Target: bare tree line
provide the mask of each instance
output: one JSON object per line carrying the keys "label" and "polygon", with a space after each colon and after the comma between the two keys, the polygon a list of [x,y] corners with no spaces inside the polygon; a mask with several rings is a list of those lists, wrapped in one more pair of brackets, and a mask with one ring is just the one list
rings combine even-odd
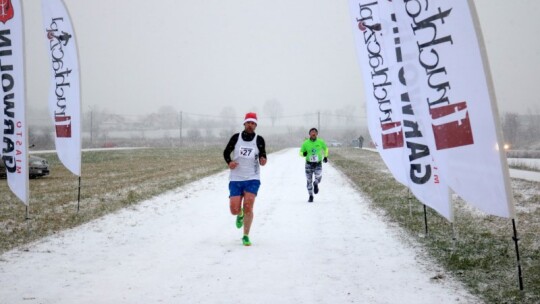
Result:
{"label": "bare tree line", "polygon": [[540,113],[532,114],[523,114],[511,113],[509,112],[504,114],[501,120],[502,127],[505,143],[509,144],[511,150],[540,150]]}
{"label": "bare tree line", "polygon": [[[90,108],[83,113],[82,125],[83,139],[83,147],[124,146],[142,145],[147,146],[165,146],[222,144],[233,134],[241,130],[244,112],[238,113],[235,108],[228,106],[223,107],[217,115],[179,111],[171,106],[159,107],[156,112],[139,115],[118,114],[96,107]],[[318,127],[327,138],[349,141],[357,138],[361,135],[367,136],[365,117],[354,115],[355,109],[351,106],[334,110],[316,111],[300,114],[284,114],[284,107],[275,99],[270,99],[264,105],[263,111],[259,113],[259,130],[263,130],[266,137],[283,137],[276,140],[283,144],[304,138],[311,127]],[[35,120],[30,119],[29,140],[38,150],[54,148],[53,127],[43,118]]]}
{"label": "bare tree line", "polygon": [[[128,115],[116,114],[104,109],[93,107],[83,113],[83,145],[87,147],[112,145],[175,145],[201,143],[206,144],[222,142],[241,129],[241,124],[243,113],[239,113],[233,106],[225,106],[216,115],[178,111],[172,106],[159,107],[156,112],[139,115]],[[288,138],[306,137],[304,128],[319,127],[326,138],[348,141],[362,136],[369,138],[365,117],[353,113],[361,113],[352,106],[329,110],[315,111],[298,114],[285,113],[283,105],[277,99],[269,99],[264,104],[263,110],[258,112],[261,129],[266,128],[279,135]],[[522,114],[509,112],[502,115],[501,122],[505,143],[509,145],[511,150],[540,150],[540,113]],[[53,125],[45,118],[30,119],[29,142],[38,149],[54,149]],[[117,139],[119,131],[128,134]]]}

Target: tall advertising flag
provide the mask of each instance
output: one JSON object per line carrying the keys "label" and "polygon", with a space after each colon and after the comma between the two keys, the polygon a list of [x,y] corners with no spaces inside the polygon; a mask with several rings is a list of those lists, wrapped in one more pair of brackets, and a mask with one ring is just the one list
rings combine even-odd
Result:
{"label": "tall advertising flag", "polygon": [[2,129],[1,154],[3,163],[5,164],[8,184],[13,193],[27,206],[29,205],[29,180],[27,130],[24,67],[24,41],[22,8],[20,0],[2,0],[0,4],[0,70],[3,101],[0,108],[2,112]]}
{"label": "tall advertising flag", "polygon": [[383,160],[397,181],[407,186],[416,197],[423,203],[431,207],[449,220],[453,222],[453,215],[449,190],[444,180],[440,177],[436,163],[422,132],[420,132],[415,113],[412,108],[409,91],[415,88],[408,84],[403,76],[404,63],[400,49],[400,36],[394,14],[392,4],[387,1],[359,0],[350,0],[349,2],[358,57],[365,85],[369,132]]}
{"label": "tall advertising flag", "polygon": [[49,108],[55,128],[55,143],[58,156],[66,168],[76,175],[81,177],[81,110],[78,54],[74,31],[68,13],[62,0],[42,0],[42,11],[48,52],[51,65],[51,85],[49,93]]}
{"label": "tall advertising flag", "polygon": [[408,83],[416,88],[410,95],[412,107],[417,116],[419,127],[428,140],[429,146],[440,166],[442,176],[453,191],[470,204],[489,214],[504,217],[514,217],[513,199],[510,186],[508,169],[504,152],[497,108],[494,95],[486,56],[483,51],[483,45],[472,1],[462,0],[428,0],[422,1],[392,0],[400,32],[407,38],[400,41],[403,54],[407,54],[405,75]]}

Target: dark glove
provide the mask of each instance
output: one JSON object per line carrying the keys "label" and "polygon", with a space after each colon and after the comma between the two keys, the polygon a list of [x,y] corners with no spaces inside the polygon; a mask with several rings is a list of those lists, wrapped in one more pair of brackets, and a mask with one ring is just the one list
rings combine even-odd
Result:
{"label": "dark glove", "polygon": [[304,157],[306,157],[308,153],[306,152],[308,151],[304,151],[303,154]]}
{"label": "dark glove", "polygon": [[324,157],[323,160],[324,163],[327,163],[328,161],[327,157]]}

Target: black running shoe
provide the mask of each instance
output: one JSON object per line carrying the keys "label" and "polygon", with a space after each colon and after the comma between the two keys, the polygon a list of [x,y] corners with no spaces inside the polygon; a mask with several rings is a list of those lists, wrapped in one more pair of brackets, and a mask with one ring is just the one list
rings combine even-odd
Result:
{"label": "black running shoe", "polygon": [[313,202],[313,195],[310,195],[308,201],[309,202],[311,202],[309,203]]}
{"label": "black running shoe", "polygon": [[317,194],[318,194],[319,190],[318,183],[314,183],[314,193]]}

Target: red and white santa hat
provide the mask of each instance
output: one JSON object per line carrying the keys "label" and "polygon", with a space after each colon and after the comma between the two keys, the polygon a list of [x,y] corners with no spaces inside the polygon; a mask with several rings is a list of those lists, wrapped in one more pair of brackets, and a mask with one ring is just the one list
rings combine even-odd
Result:
{"label": "red and white santa hat", "polygon": [[246,114],[245,117],[244,123],[249,122],[255,122],[253,123],[257,124],[257,114],[253,112],[250,112]]}

